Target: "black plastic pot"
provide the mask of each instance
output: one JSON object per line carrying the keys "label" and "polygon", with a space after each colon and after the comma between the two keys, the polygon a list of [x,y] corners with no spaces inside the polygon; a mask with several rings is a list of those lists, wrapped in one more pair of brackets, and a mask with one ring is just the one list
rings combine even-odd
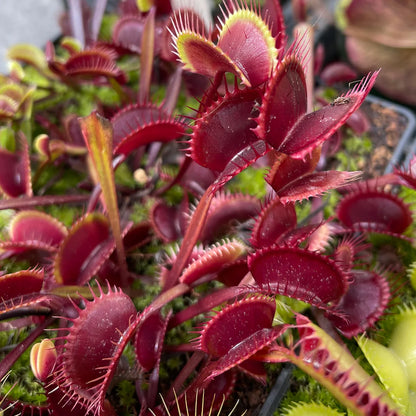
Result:
{"label": "black plastic pot", "polygon": [[294,366],[289,363],[283,366],[281,371],[274,385],[271,390],[269,395],[259,412],[258,416],[272,416],[273,414],[278,408],[289,387],[292,376],[293,368]]}

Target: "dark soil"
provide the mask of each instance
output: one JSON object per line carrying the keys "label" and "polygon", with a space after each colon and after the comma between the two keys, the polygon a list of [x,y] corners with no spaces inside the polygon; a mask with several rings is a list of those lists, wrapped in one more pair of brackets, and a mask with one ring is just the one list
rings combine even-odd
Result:
{"label": "dark soil", "polygon": [[382,175],[393,155],[395,149],[408,124],[408,119],[404,114],[398,113],[395,109],[387,107],[376,102],[371,102],[365,101],[361,108],[368,117],[371,125],[369,132],[373,145],[373,149],[367,164],[364,168],[367,177],[376,177]]}

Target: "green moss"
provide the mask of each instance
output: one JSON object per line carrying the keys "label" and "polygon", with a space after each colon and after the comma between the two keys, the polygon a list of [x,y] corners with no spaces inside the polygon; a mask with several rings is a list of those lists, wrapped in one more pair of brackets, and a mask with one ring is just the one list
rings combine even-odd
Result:
{"label": "green moss", "polygon": [[0,210],[0,240],[4,241],[8,236],[8,226],[11,219],[14,215],[16,211],[9,209],[5,210]]}
{"label": "green moss", "polygon": [[5,273],[13,273],[28,269],[32,266],[29,261],[16,258],[17,257],[10,257],[12,258],[3,259],[1,263],[1,270]]}
{"label": "green moss", "polygon": [[118,383],[115,389],[115,403],[117,410],[117,414],[120,416],[129,416],[136,413],[134,409],[138,406],[138,401],[134,382],[129,380],[123,380]]}
{"label": "green moss", "polygon": [[[47,94],[40,90],[36,90],[35,95],[36,100],[35,100],[33,108],[33,113],[36,114],[41,112],[50,110],[50,116],[51,122],[58,123],[60,122],[57,118],[54,110],[60,106],[62,106],[69,100],[70,100],[72,95],[70,90],[65,86],[58,85],[60,86],[57,89],[54,94]],[[43,129],[36,134],[45,133],[45,130]],[[32,135],[35,136],[35,134]]]}
{"label": "green moss", "polygon": [[312,402],[310,403],[297,403],[285,410],[284,416],[344,416],[345,414],[337,411],[319,403]]}
{"label": "green moss", "polygon": [[176,346],[188,343],[193,339],[194,339],[198,336],[194,332],[195,330],[194,321],[187,321],[182,324],[170,330],[166,335],[166,345]]}
{"label": "green moss", "polygon": [[144,221],[148,221],[150,211],[153,206],[155,202],[155,199],[148,197],[143,203],[142,201],[134,203],[132,207],[131,208],[130,216],[130,220],[134,222],[135,223],[139,223]]}
{"label": "green moss", "polygon": [[97,103],[100,103],[101,105],[114,106],[120,105],[120,98],[117,91],[111,86],[97,86],[86,84],[82,85],[78,85],[76,89],[70,89],[61,86],[57,87],[60,89],[64,88],[65,95],[62,95],[62,91],[57,94],[61,98],[60,102],[65,102],[64,114],[69,115],[75,114],[79,116],[87,116],[97,107]]}
{"label": "green moss", "polygon": [[14,152],[16,147],[15,134],[13,130],[9,127],[8,126],[4,126],[0,128],[0,147],[9,151]]}
{"label": "green moss", "polygon": [[68,192],[78,188],[79,183],[85,179],[85,174],[77,172],[63,164],[58,166],[52,165],[47,166],[39,176],[37,182],[33,186],[35,194],[39,193],[42,194],[47,190],[47,194],[52,194],[59,195],[72,193]]}
{"label": "green moss", "polygon": [[327,193],[323,196],[324,204],[324,218],[329,218],[335,215],[335,210],[341,197],[339,193],[335,191],[332,191]]}
{"label": "green moss", "polygon": [[80,218],[83,212],[82,208],[67,204],[65,205],[52,205],[43,207],[43,211],[55,218],[61,222],[67,227],[70,228],[77,219]]}
{"label": "green moss", "polygon": [[136,187],[136,182],[130,169],[126,163],[121,163],[115,171],[115,183],[132,189]]}
{"label": "green moss", "polygon": [[132,91],[137,92],[137,87],[135,87],[139,85],[139,79],[140,71],[139,73],[140,65],[140,60],[138,56],[127,56],[127,55],[120,58],[117,63],[118,67],[124,72],[128,74],[129,80],[129,84],[132,88],[131,89]]}
{"label": "green moss", "polygon": [[156,283],[152,284],[146,284],[145,286],[138,280],[135,284],[135,290],[140,294],[132,299],[135,306],[137,310],[142,311],[155,299],[160,292],[160,285]]}
{"label": "green moss", "polygon": [[195,109],[196,111],[199,107],[199,103],[197,99],[193,97],[190,97],[185,94],[181,94],[178,98],[178,102],[176,107],[176,111],[180,114],[184,116],[188,116],[193,117],[195,114]]}
{"label": "green moss", "polygon": [[330,87],[326,87],[323,91],[322,96],[323,99],[330,102],[331,101],[332,101],[339,96],[339,92],[334,88]]}
{"label": "green moss", "polygon": [[175,205],[179,204],[182,200],[184,195],[183,190],[179,185],[175,185],[166,192],[165,191],[164,197],[165,201],[170,205]]}
{"label": "green moss", "polygon": [[171,383],[173,379],[174,379],[185,364],[185,360],[182,354],[173,355],[162,362],[161,364],[159,376],[162,383],[165,382],[169,384]]}
{"label": "green moss", "polygon": [[134,347],[132,344],[127,344],[123,351],[122,357],[126,359],[130,367],[131,368],[132,368],[136,365],[137,361],[135,352]]}
{"label": "green moss", "polygon": [[301,202],[296,204],[295,207],[298,223],[299,223],[307,219],[307,218],[311,213],[311,205],[309,201],[305,200]]}
{"label": "green moss", "polygon": [[373,260],[383,260],[382,256],[386,253],[390,253],[398,258],[403,263],[405,267],[409,267],[412,262],[416,259],[416,248],[412,246],[410,242],[402,239],[391,236],[380,234],[373,232],[368,237],[369,241],[373,247],[373,253],[378,256]]}
{"label": "green moss", "polygon": [[98,38],[102,41],[111,41],[112,39],[112,34],[113,28],[115,24],[119,19],[119,16],[116,14],[105,14],[103,17],[101,24],[100,30]]}
{"label": "green moss", "polygon": [[264,179],[266,173],[266,169],[260,169],[250,166],[237,175],[228,185],[227,188],[229,190],[233,193],[240,193],[252,195],[258,197],[259,199],[264,197],[266,194],[266,183]]}
{"label": "green moss", "polygon": [[[398,196],[403,199],[404,202],[409,205],[410,211],[412,212],[413,218],[414,219],[412,223],[408,228],[406,231],[406,235],[412,238],[416,238],[416,223],[415,219],[416,207],[416,190],[409,188],[405,187],[401,187]],[[416,261],[416,256],[412,259]]]}
{"label": "green moss", "polygon": [[[36,405],[40,405],[45,404],[46,400],[43,387],[41,385],[34,376],[32,372],[27,370],[30,369],[30,347],[22,354],[13,366],[7,379],[1,387],[1,394],[6,394],[10,389],[10,392],[8,396],[9,400],[19,400]],[[9,331],[0,333],[0,362],[4,358],[11,346],[16,345],[27,337],[28,333],[28,330],[23,330],[19,331]]]}
{"label": "green moss", "polygon": [[410,284],[399,283],[400,289],[400,298],[396,292],[396,300],[395,298],[391,301],[391,305],[385,310],[383,316],[377,322],[376,330],[370,332],[373,339],[383,345],[387,346],[390,341],[391,335],[397,323],[397,317],[404,305],[409,305],[415,303],[415,291]]}
{"label": "green moss", "polygon": [[284,409],[288,408],[292,404],[302,402],[306,403],[317,402],[342,412],[346,409],[337,401],[327,389],[322,386],[315,380],[297,368],[294,368],[292,382],[291,380],[291,385],[286,395],[282,401],[278,411],[273,415],[280,416],[284,415]]}
{"label": "green moss", "polygon": [[159,104],[161,104],[166,98],[166,86],[164,85],[158,85],[156,86],[152,86],[152,92],[151,90],[152,99],[152,103]]}
{"label": "green moss", "polygon": [[339,164],[337,168],[338,170],[349,171],[354,171],[363,170],[366,164],[372,149],[372,141],[367,135],[359,136],[354,135],[351,130],[347,130],[347,136],[342,143],[342,150],[336,153],[335,157]]}
{"label": "green moss", "polygon": [[416,190],[406,187],[401,187],[400,189],[399,196],[408,204],[410,204],[411,210],[414,212],[416,209]]}

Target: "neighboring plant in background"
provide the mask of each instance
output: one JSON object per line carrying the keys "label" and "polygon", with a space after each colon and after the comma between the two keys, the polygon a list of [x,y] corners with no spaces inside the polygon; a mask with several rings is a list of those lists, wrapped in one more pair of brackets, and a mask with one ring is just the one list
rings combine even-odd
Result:
{"label": "neighboring plant in background", "polygon": [[[121,15],[114,28],[112,41],[98,41],[94,30],[101,19],[98,4],[89,27],[84,10],[72,3],[72,33],[87,33],[86,39],[63,39],[57,49],[48,43],[46,53],[33,56],[31,47],[23,47],[12,56],[27,63],[3,82],[20,85],[35,68],[42,78],[33,94],[33,113],[19,113],[22,103],[5,115],[9,146],[0,152],[1,209],[14,210],[0,245],[5,272],[0,278],[2,330],[31,328],[31,332],[5,355],[0,364],[0,375],[4,375],[30,346],[32,371],[44,387],[46,402],[39,404],[17,401],[13,409],[24,414],[79,415],[112,415],[136,412],[145,415],[179,414],[186,404],[190,414],[215,412],[236,387],[240,371],[263,384],[268,376],[264,363],[292,362],[325,386],[343,405],[358,414],[400,414],[399,407],[343,346],[343,341],[372,330],[388,306],[392,293],[386,271],[373,266],[371,233],[378,233],[407,242],[404,234],[412,222],[410,209],[397,195],[366,183],[352,187],[360,172],[316,170],[323,146],[360,106],[379,74],[369,74],[343,95],[313,111],[307,67],[312,51],[306,35],[299,35],[288,46],[281,9],[277,1],[267,1],[262,10],[253,3],[225,2],[217,30],[205,26],[205,20],[193,10],[172,9],[169,1],[159,2],[141,13],[133,0],[121,3]],[[336,218],[311,217],[298,221],[297,206],[312,198],[311,205],[321,205],[320,195],[342,187],[347,193],[336,208]],[[268,190],[265,197],[234,192],[228,186],[240,172],[254,172],[257,165],[268,170],[261,187]],[[185,99],[201,90],[189,123],[175,110],[180,96]],[[82,205],[74,214],[57,218],[55,206],[70,203]],[[94,97],[94,110],[86,116],[78,99],[88,90],[88,98]],[[397,172],[382,183],[409,184],[413,175]],[[110,85],[119,98],[112,104],[100,98]],[[302,303],[301,313],[288,312],[284,299]],[[177,63],[169,48],[172,41],[183,65]],[[165,90],[164,101],[155,104],[151,98]],[[67,114],[68,103],[73,103],[80,113]],[[116,384],[123,390],[118,402]],[[128,401],[126,391],[135,394]]]}
{"label": "neighboring plant in background", "polygon": [[382,67],[382,71],[376,85],[378,90],[390,98],[411,105],[416,105],[416,79],[413,69],[416,64],[416,31],[413,24],[416,18],[416,6],[414,2],[410,1],[403,2],[399,0],[377,1],[365,0],[367,1],[347,0],[340,2],[339,19],[339,24],[346,36],[346,51],[351,62],[359,71],[366,72]]}

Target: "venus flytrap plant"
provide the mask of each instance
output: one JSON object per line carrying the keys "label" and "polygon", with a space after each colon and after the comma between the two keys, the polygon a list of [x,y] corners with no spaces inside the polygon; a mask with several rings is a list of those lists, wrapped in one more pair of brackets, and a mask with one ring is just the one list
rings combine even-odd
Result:
{"label": "venus flytrap plant", "polygon": [[[229,180],[272,149],[295,158],[303,158],[327,139],[358,108],[375,79],[376,74],[357,85],[345,97],[341,105],[329,105],[315,112],[307,114],[307,93],[302,60],[307,59],[301,52],[303,47],[301,41],[297,41],[275,63],[273,49],[262,54],[266,68],[261,65],[247,71],[261,72],[260,79],[264,82],[263,77],[273,71],[268,81],[258,115],[252,111],[256,111],[259,92],[252,89],[250,79],[242,80],[249,87],[239,91],[236,83],[234,89],[235,98],[227,94],[224,101],[220,100],[214,103],[212,107],[206,109],[209,118],[199,118],[191,140],[191,156],[199,163],[211,169],[222,171],[220,175],[202,198],[188,228],[177,263],[173,267],[170,280],[175,281],[191,251],[192,243],[187,242],[191,237],[195,243],[200,232],[200,225],[206,215],[213,194]],[[197,33],[193,26],[185,26],[189,19],[177,25],[174,35],[179,57],[194,71],[199,71],[189,56],[195,45],[203,44],[202,52],[194,55],[199,61],[198,65],[204,65],[204,56],[221,61],[222,57],[219,45],[224,45],[228,48],[230,42],[238,42],[243,40],[232,39],[232,30],[219,31],[227,34],[215,45]],[[252,18],[243,21],[258,34],[256,23],[258,16],[255,10],[235,3],[224,17],[223,27],[227,26],[229,18],[232,27],[235,16],[241,13]],[[246,112],[246,124],[232,122],[228,108],[237,98],[242,112]],[[229,72],[239,75],[240,67],[231,68],[227,65],[215,67],[215,71],[201,72],[215,77],[214,88],[222,73]],[[265,31],[261,46],[266,50],[270,45],[270,31]],[[248,63],[245,57],[234,56],[235,61]],[[211,160],[206,156],[215,151],[217,155]],[[210,102],[213,91],[207,96],[206,101]],[[203,102],[200,112],[205,109],[207,102]],[[220,130],[212,131],[218,126],[226,126]],[[239,47],[233,53],[243,53]],[[256,62],[253,50],[252,63]],[[238,135],[239,140],[232,139]]]}

